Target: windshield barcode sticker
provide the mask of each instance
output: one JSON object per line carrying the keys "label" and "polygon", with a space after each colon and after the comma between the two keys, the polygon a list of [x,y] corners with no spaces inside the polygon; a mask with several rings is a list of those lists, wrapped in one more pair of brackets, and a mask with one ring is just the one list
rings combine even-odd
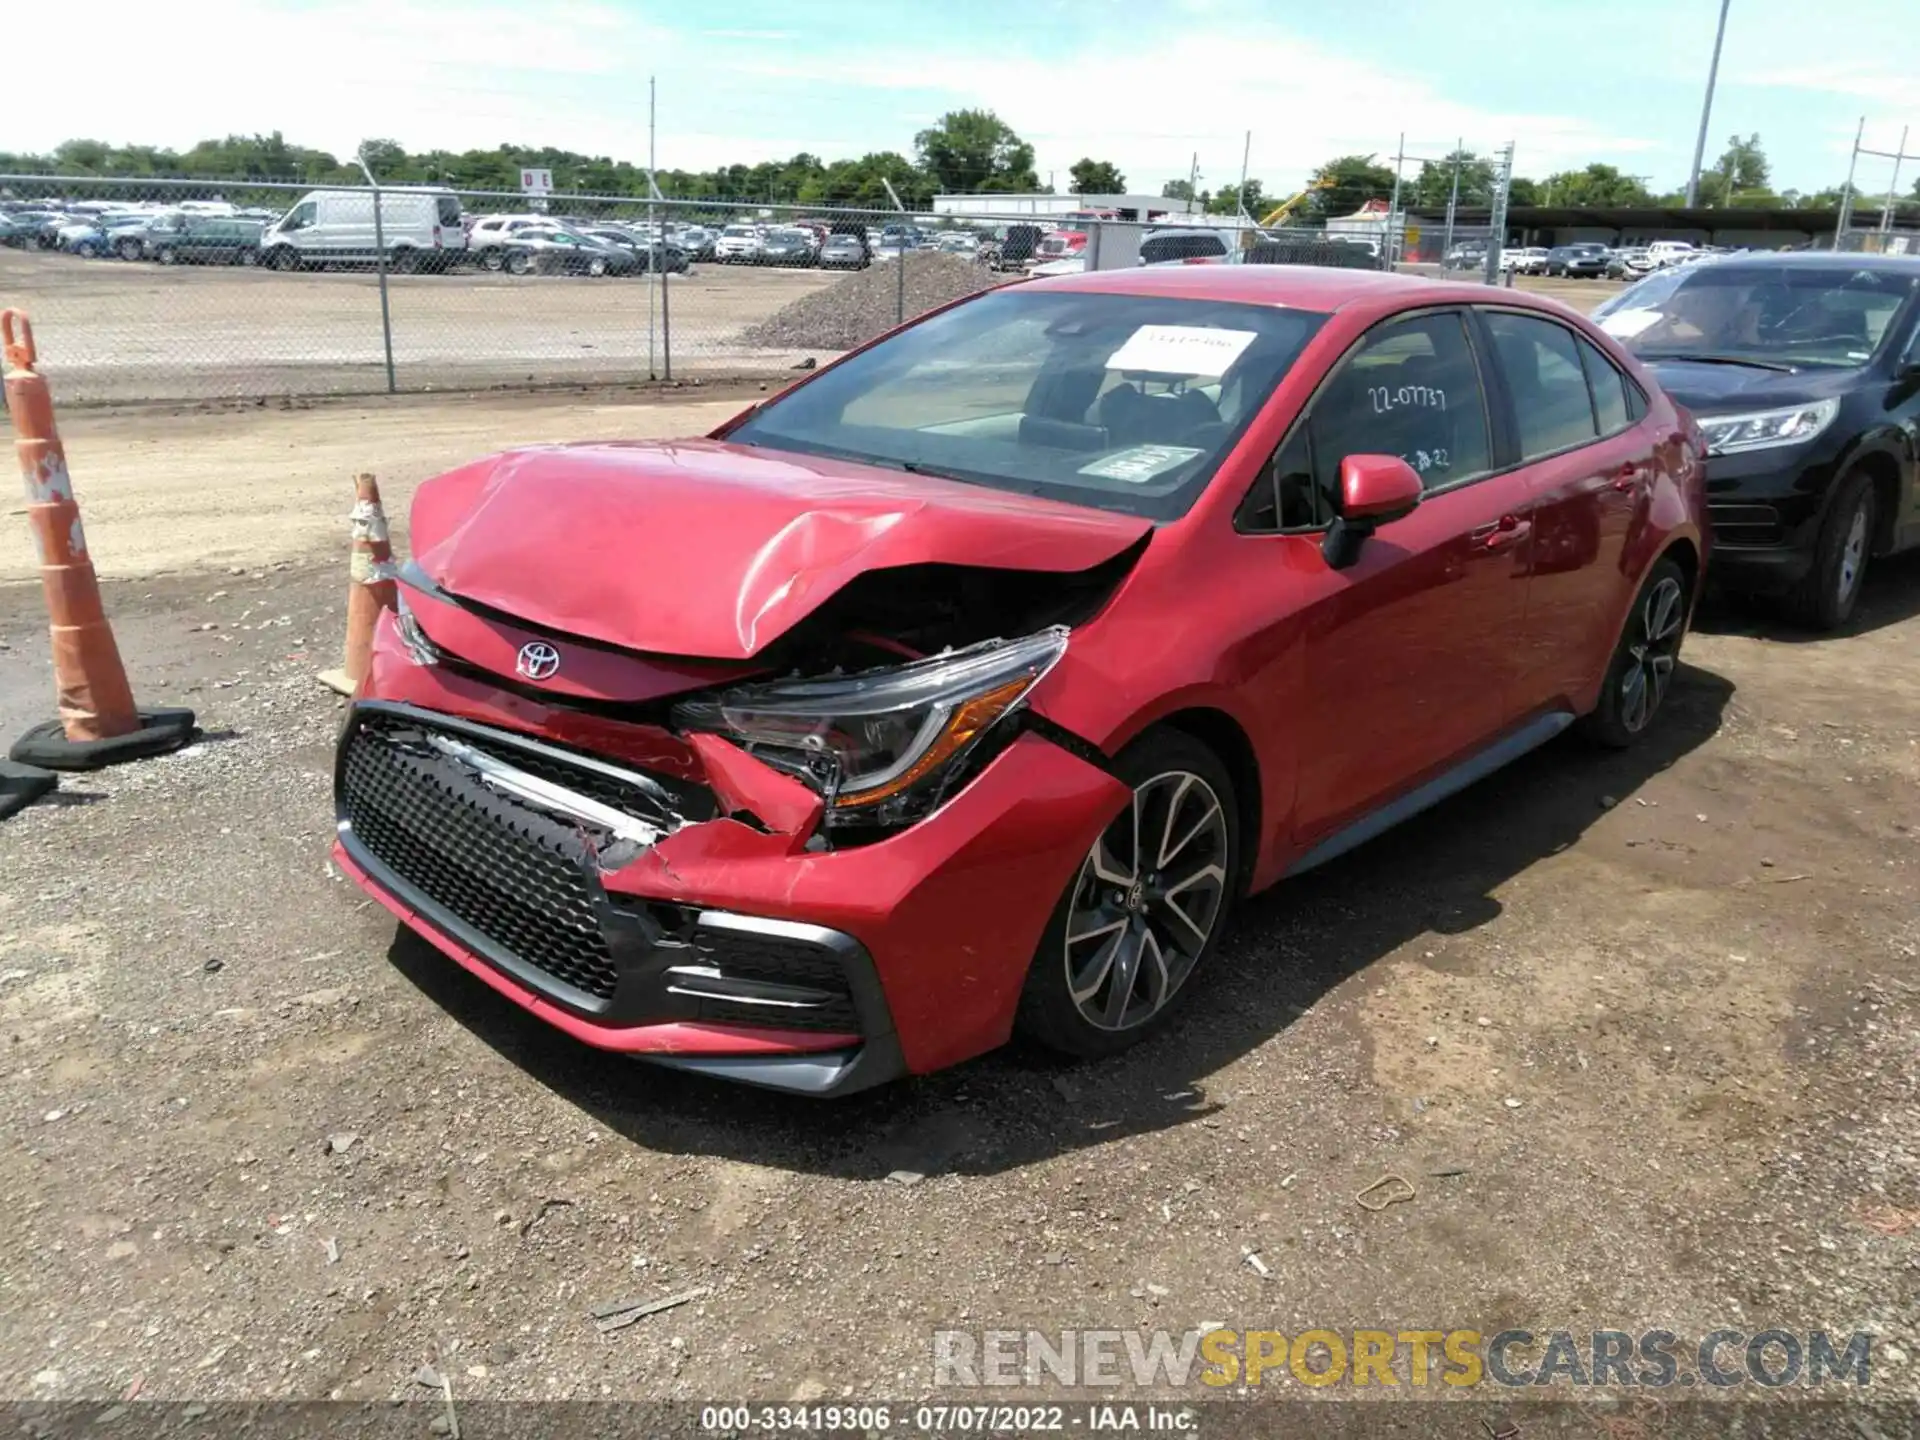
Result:
{"label": "windshield barcode sticker", "polygon": [[1107,369],[1187,376],[1221,376],[1257,337],[1257,332],[1206,327],[1170,325],[1145,325],[1136,330],[1107,362]]}
{"label": "windshield barcode sticker", "polygon": [[1130,483],[1145,483],[1203,453],[1200,449],[1180,446],[1147,444],[1128,448],[1082,467],[1078,474],[1114,479]]}

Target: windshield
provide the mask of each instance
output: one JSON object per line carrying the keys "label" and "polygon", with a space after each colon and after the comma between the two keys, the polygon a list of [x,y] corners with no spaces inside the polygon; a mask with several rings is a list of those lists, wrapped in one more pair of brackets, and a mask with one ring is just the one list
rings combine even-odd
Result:
{"label": "windshield", "polygon": [[726,437],[736,443],[849,459],[1155,518],[1171,518],[1185,511],[1323,321],[1323,315],[1253,304],[1115,294],[1001,290],[932,316],[763,407]]}
{"label": "windshield", "polygon": [[1773,365],[1842,368],[1859,366],[1870,360],[1917,283],[1913,274],[1862,268],[1713,263],[1657,273],[1602,304],[1593,314],[1602,327],[1643,359],[1679,358],[1746,359]]}

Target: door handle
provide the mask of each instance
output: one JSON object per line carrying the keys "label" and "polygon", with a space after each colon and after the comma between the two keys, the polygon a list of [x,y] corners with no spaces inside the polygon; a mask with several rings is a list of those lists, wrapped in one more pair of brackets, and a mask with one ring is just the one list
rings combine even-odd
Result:
{"label": "door handle", "polygon": [[1532,528],[1532,522],[1524,520],[1516,520],[1510,525],[1504,520],[1482,543],[1482,548],[1487,551],[1499,551],[1515,545],[1529,536]]}

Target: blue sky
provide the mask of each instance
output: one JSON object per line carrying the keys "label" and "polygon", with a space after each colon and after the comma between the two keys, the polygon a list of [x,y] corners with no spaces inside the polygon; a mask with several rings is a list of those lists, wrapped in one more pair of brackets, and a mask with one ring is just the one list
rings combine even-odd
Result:
{"label": "blue sky", "polygon": [[[85,56],[83,85],[64,65],[12,65],[0,148],[45,148],[72,136],[184,146],[208,135],[270,130],[344,154],[363,136],[393,137],[410,148],[488,146],[508,140],[646,160],[648,75],[658,75],[658,164],[693,169],[813,151],[831,158],[880,148],[910,152],[913,133],[949,107],[990,106],[1036,146],[1040,173],[1065,187],[1067,167],[1084,154],[1115,161],[1138,190],[1184,175],[1195,150],[1208,187],[1238,179],[1244,133],[1253,131],[1251,170],[1271,191],[1296,189],[1312,166],[1339,152],[1394,152],[1401,131],[1413,156],[1516,142],[1519,173],[1539,177],[1570,164],[1606,160],[1662,189],[1681,185],[1690,156],[1719,0],[1542,0],[1474,5],[1221,0],[557,0],[535,5],[488,0],[199,0],[185,9],[144,0],[12,5],[7,24],[13,54]],[[1870,147],[1893,150],[1906,123],[1920,151],[1920,35],[1911,0],[1734,0],[1712,123],[1709,162],[1731,132],[1760,132],[1779,187],[1812,190],[1839,183],[1862,115]],[[1862,188],[1884,187],[1890,162],[1864,160]]]}

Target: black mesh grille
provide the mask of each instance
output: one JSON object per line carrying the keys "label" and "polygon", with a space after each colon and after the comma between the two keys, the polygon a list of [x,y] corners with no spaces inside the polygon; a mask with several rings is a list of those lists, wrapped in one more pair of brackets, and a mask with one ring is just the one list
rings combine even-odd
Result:
{"label": "black mesh grille", "polygon": [[[347,818],[359,843],[391,871],[499,948],[570,987],[603,1003],[612,996],[617,976],[596,909],[601,895],[585,835],[573,823],[563,823],[480,784],[470,773],[431,747],[428,728],[400,717],[374,714],[363,718],[349,737],[341,771],[341,794]],[[538,774],[525,752],[502,746],[504,758]],[[450,737],[486,750],[466,732],[448,732]],[[585,772],[568,767],[563,778],[572,787]]]}
{"label": "black mesh grille", "polygon": [[802,1030],[859,1033],[861,1026],[842,961],[833,951],[807,941],[757,933],[703,927],[696,931],[694,948],[702,963],[715,967],[727,978],[802,986],[830,994],[834,998],[814,1008],[775,1007],[707,998],[700,1001],[700,1018],[714,1021]]}

